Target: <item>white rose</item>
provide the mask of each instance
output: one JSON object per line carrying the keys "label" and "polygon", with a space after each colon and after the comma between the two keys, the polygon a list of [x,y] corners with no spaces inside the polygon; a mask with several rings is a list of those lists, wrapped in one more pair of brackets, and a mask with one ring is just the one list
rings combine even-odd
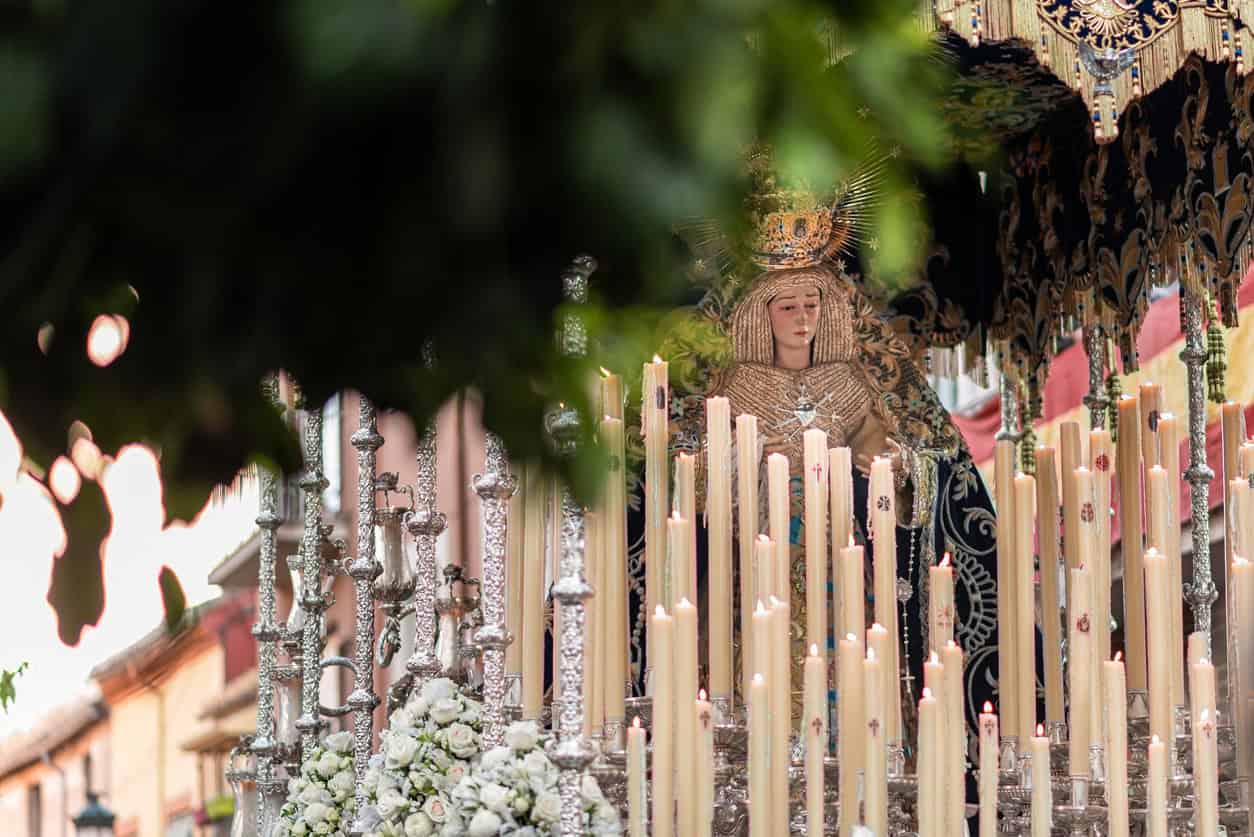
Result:
{"label": "white rose", "polygon": [[415,812],[407,817],[404,824],[405,833],[405,837],[429,837],[434,831],[432,822],[428,816],[421,812]]}
{"label": "white rose", "polygon": [[380,772],[378,768],[372,767],[367,770],[363,780],[363,786],[367,795],[373,795],[377,793],[380,777]]}
{"label": "white rose", "polygon": [[290,833],[294,837],[304,837],[308,830],[305,822],[302,819],[291,826]]}
{"label": "white rose", "polygon": [[460,723],[454,723],[447,729],[447,747],[452,754],[460,758],[471,758],[479,748],[478,736],[470,726]]}
{"label": "white rose", "polygon": [[459,718],[462,723],[473,725],[478,724],[481,718],[481,704],[476,701],[467,700]]}
{"label": "white rose", "polygon": [[341,731],[330,735],[325,740],[325,744],[333,751],[342,754],[350,753],[352,749],[352,734],[348,731]]}
{"label": "white rose", "polygon": [[490,837],[497,834],[502,824],[501,818],[495,813],[486,809],[480,809],[471,819],[468,830],[470,837]]}
{"label": "white rose", "polygon": [[556,822],[560,815],[561,806],[560,799],[557,793],[547,791],[537,795],[532,808],[532,816],[534,820],[551,823]]}
{"label": "white rose", "polygon": [[581,792],[583,799],[587,801],[598,801],[602,799],[603,795],[596,780],[590,775],[585,773],[582,777]]}
{"label": "white rose", "polygon": [[351,772],[345,771],[341,771],[331,778],[328,784],[328,790],[334,794],[338,800],[346,799],[348,795],[354,793],[355,777]]}
{"label": "white rose", "polygon": [[306,807],[304,813],[304,821],[311,826],[315,827],[326,819],[330,812],[330,808],[324,804],[315,802]]}
{"label": "white rose", "polygon": [[415,720],[414,716],[406,706],[395,710],[389,718],[389,726],[393,729],[403,729],[415,726]]}
{"label": "white rose", "polygon": [[427,714],[429,707],[429,702],[420,697],[410,701],[406,707],[410,714],[415,719],[414,723],[416,724],[418,719],[424,718]]}
{"label": "white rose", "polygon": [[331,795],[326,789],[310,784],[305,787],[300,793],[297,798],[298,803],[306,805],[317,803],[321,803],[325,804],[331,802]]}
{"label": "white rose", "polygon": [[445,769],[453,763],[453,760],[447,752],[441,748],[435,748],[430,755],[430,759],[433,764],[441,770]]}
{"label": "white rose", "polygon": [[380,795],[377,802],[377,808],[380,815],[385,819],[389,819],[400,810],[408,805],[407,801],[398,790],[393,788],[383,791]]}
{"label": "white rose", "polygon": [[553,767],[552,763],[544,752],[540,750],[533,750],[527,753],[523,760],[523,767],[528,774],[538,776],[545,776]]}
{"label": "white rose", "polygon": [[315,835],[328,835],[331,833],[332,827],[330,823],[324,821],[319,823],[312,828]]}
{"label": "white rose", "polygon": [[516,751],[525,751],[534,748],[539,740],[539,732],[535,721],[519,721],[511,724],[507,729],[505,735],[505,742],[507,746]]}
{"label": "white rose", "polygon": [[324,778],[329,778],[335,774],[340,768],[340,758],[336,753],[326,752],[319,759],[315,768],[318,774]]}
{"label": "white rose", "polygon": [[485,773],[497,770],[509,762],[512,758],[512,752],[506,747],[497,747],[483,754],[480,764],[481,768]]}
{"label": "white rose", "polygon": [[448,724],[457,718],[461,712],[461,705],[456,699],[446,698],[432,703],[429,712],[431,719],[442,726]]}
{"label": "white rose", "polygon": [[426,682],[423,686],[420,699],[430,706],[441,700],[449,699],[455,696],[457,692],[457,685],[450,678],[435,678]]}
{"label": "white rose", "polygon": [[503,810],[507,807],[508,799],[508,792],[506,788],[496,783],[486,783],[480,787],[479,798],[480,802],[489,809],[498,810]]}
{"label": "white rose", "polygon": [[419,744],[417,740],[409,736],[399,735],[392,737],[387,744],[386,753],[386,763],[388,767],[393,768],[407,766],[413,759],[418,749]]}
{"label": "white rose", "polygon": [[448,813],[445,803],[439,796],[429,796],[423,806],[423,812],[429,817],[432,822],[437,824],[442,823],[446,820]]}

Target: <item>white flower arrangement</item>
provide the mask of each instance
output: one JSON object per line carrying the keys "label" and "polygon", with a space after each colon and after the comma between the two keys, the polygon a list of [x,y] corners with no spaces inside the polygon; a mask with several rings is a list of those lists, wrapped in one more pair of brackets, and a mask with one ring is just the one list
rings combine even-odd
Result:
{"label": "white flower arrangement", "polygon": [[380,752],[372,757],[364,782],[368,804],[364,810],[362,821],[367,837],[424,837],[448,834],[455,818],[451,817],[451,791],[469,772],[481,753],[481,703],[467,695],[449,678],[434,678],[412,692],[405,705],[392,713],[387,727],[380,733]]}
{"label": "white flower arrangement", "polygon": [[289,780],[287,800],[282,808],[271,837],[309,837],[314,834],[329,837],[347,837],[355,809],[355,776],[353,766],[351,733],[344,731],[327,736],[306,755],[302,763],[300,775]]}
{"label": "white flower arrangement", "polygon": [[[484,753],[477,766],[453,789],[451,814],[440,837],[493,837],[498,834],[516,837],[550,837],[559,822],[561,806],[558,790],[559,770],[550,760],[543,747],[544,740],[535,721],[512,723],[505,733],[505,745]],[[595,780],[585,773],[581,787],[585,834],[622,834],[621,823],[616,808],[606,800]]]}

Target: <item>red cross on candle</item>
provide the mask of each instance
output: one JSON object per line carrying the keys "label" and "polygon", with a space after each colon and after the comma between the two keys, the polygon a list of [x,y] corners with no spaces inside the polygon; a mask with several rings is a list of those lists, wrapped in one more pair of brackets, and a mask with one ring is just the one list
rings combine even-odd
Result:
{"label": "red cross on candle", "polygon": [[821,463],[816,462],[811,469],[815,476],[817,482],[822,483],[823,467]]}

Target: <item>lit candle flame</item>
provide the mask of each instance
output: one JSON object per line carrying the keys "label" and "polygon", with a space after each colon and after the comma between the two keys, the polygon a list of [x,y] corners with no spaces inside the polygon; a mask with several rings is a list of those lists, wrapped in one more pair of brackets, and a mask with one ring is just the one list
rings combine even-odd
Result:
{"label": "lit candle flame", "polygon": [[813,657],[818,657],[818,648],[817,644],[811,644],[809,654]]}
{"label": "lit candle flame", "polygon": [[705,689],[699,689],[698,696],[699,701],[707,701],[707,693]]}
{"label": "lit candle flame", "polygon": [[877,658],[873,648],[867,648],[867,654],[866,659],[869,661],[873,661]]}
{"label": "lit candle flame", "polygon": [[652,363],[657,364],[661,364],[663,361],[659,355],[655,354],[652,359]]}
{"label": "lit candle flame", "polygon": [[1045,732],[1044,728],[1042,724],[1037,724],[1036,729],[1036,737],[1043,737]]}
{"label": "lit candle flame", "polygon": [[926,700],[927,699],[932,699],[933,695],[932,690],[928,687],[924,687],[922,691],[922,698]]}
{"label": "lit candle flame", "polygon": [[951,564],[951,557],[950,552],[946,551],[943,556],[940,566],[945,567],[949,567]]}
{"label": "lit candle flame", "polygon": [[61,456],[54,461],[49,471],[48,484],[53,494],[61,504],[68,505],[76,498],[81,486],[81,478],[77,469],[66,457]]}
{"label": "lit candle flame", "polygon": [[660,604],[656,606],[655,612],[655,616],[662,617],[666,616],[666,612],[663,606]]}
{"label": "lit candle flame", "polygon": [[641,722],[639,716],[634,716],[632,723],[633,728],[637,729],[641,729]]}
{"label": "lit candle flame", "polygon": [[989,714],[993,713],[993,707],[990,701],[985,701],[983,705],[983,711],[985,714]]}
{"label": "lit candle flame", "polygon": [[1123,651],[1116,651],[1114,658],[1114,662],[1122,662],[1123,656]]}
{"label": "lit candle flame", "polygon": [[609,377],[613,374],[603,366],[598,368],[603,377]]}

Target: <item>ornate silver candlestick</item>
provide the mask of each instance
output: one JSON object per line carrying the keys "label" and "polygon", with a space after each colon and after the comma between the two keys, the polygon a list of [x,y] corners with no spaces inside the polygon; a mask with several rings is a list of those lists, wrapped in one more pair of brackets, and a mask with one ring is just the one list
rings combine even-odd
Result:
{"label": "ornate silver candlestick", "polygon": [[302,713],[295,725],[302,734],[302,749],[307,752],[316,745],[318,735],[324,725],[319,716],[320,648],[322,615],[329,603],[321,589],[322,559],[321,496],[328,483],[322,473],[322,414],[316,407],[304,412],[302,439],[305,466],[299,481],[304,497],[303,507],[304,527],[300,548],[301,568],[302,607],[305,615],[302,636]]}
{"label": "ornate silver candlestick", "polygon": [[1179,357],[1186,364],[1189,405],[1190,464],[1184,475],[1190,485],[1193,581],[1186,586],[1185,595],[1193,611],[1195,629],[1204,633],[1206,640],[1206,656],[1210,657],[1212,622],[1211,608],[1218,595],[1211,569],[1210,544],[1209,484],[1214,475],[1206,460],[1206,392],[1204,367],[1207,356],[1202,318],[1203,298],[1182,282],[1180,286],[1180,317],[1185,337],[1185,345]]}
{"label": "ornate silver candlestick", "polygon": [[506,697],[505,664],[505,649],[513,639],[505,625],[505,559],[509,500],[517,489],[517,478],[509,474],[505,451],[500,439],[494,434],[488,434],[486,440],[484,474],[475,476],[473,483],[482,505],[483,590],[482,595],[483,624],[474,635],[475,642],[481,647],[483,660],[483,691],[484,699],[483,738],[485,750],[503,744],[505,724],[503,711]]}
{"label": "ornate silver candlestick", "polygon": [[416,456],[415,508],[405,524],[415,540],[417,559],[415,598],[415,649],[406,664],[407,671],[416,682],[437,675],[440,671],[440,663],[436,653],[436,591],[437,585],[436,540],[446,527],[446,516],[436,510],[436,474],[437,456],[435,423],[431,422],[419,443]]}
{"label": "ornate silver candlestick", "polygon": [[[253,625],[252,633],[258,645],[258,671],[256,733],[249,744],[255,759],[255,776],[259,802],[256,806],[254,826],[258,835],[269,835],[272,824],[266,820],[267,800],[280,797],[284,789],[282,782],[276,779],[274,771],[275,737],[274,696],[274,676],[278,642],[282,634],[276,622],[276,604],[275,573],[277,557],[276,531],[281,521],[278,512],[278,475],[264,468],[259,468],[259,512],[256,521],[259,528],[258,601],[258,621]],[[263,392],[273,405],[278,401],[278,379],[271,374],[263,385]]]}
{"label": "ornate silver candlestick", "polygon": [[[357,555],[348,570],[353,580],[355,596],[354,690],[349,695],[347,705],[353,712],[353,739],[356,811],[363,811],[366,802],[364,779],[370,754],[373,735],[373,711],[380,701],[374,690],[371,652],[374,614],[373,583],[380,570],[375,554],[376,538],[375,527],[376,453],[385,440],[378,434],[374,405],[362,394],[359,398],[359,429],[351,436],[351,442],[358,454],[358,498]],[[361,834],[363,829],[355,821],[352,825],[352,834]]]}

